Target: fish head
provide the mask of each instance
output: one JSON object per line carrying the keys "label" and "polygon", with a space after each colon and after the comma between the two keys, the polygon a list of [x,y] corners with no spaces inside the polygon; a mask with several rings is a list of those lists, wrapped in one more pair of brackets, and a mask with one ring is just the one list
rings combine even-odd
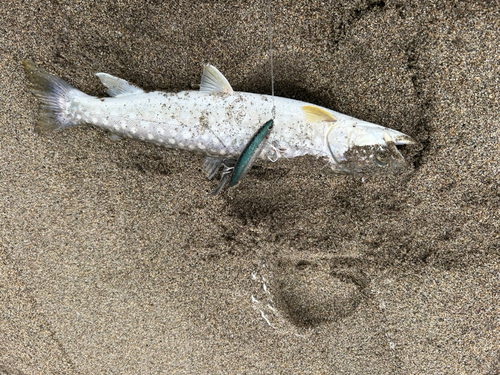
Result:
{"label": "fish head", "polygon": [[396,173],[407,165],[403,156],[396,146],[416,143],[413,139],[404,133],[367,122],[357,120],[355,121],[340,121],[330,126],[326,133],[326,141],[328,153],[331,157],[331,167],[335,173],[357,175],[365,175],[385,173]]}

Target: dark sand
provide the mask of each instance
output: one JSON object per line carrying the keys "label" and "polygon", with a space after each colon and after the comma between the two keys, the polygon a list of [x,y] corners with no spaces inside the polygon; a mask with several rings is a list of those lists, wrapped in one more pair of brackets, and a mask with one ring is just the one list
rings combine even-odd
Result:
{"label": "dark sand", "polygon": [[[239,187],[215,198],[206,194],[216,185],[204,177],[199,156],[128,140],[111,142],[103,132],[87,126],[41,137],[32,131],[37,118],[37,100],[29,93],[21,61],[26,57],[91,95],[104,95],[104,89],[93,73],[103,71],[122,77],[146,89],[179,90],[197,88],[203,63],[211,62],[223,72],[236,90],[270,93],[267,2],[232,1],[163,3],[85,2],[3,1],[0,16],[0,374],[199,374],[203,373],[432,374],[500,374],[500,230],[499,226],[500,6],[494,1],[345,1],[339,2],[274,2],[276,95],[304,100],[405,132],[421,143],[402,150],[411,165],[402,175],[359,178],[337,176],[311,167],[309,159],[256,166]],[[262,276],[270,294],[263,291]]]}

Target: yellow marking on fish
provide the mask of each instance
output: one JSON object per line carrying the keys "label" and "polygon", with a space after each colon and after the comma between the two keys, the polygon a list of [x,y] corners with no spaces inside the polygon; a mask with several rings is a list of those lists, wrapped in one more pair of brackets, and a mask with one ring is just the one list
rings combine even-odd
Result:
{"label": "yellow marking on fish", "polygon": [[336,122],[337,120],[334,116],[325,110],[319,107],[311,105],[306,105],[302,107],[302,109],[305,115],[305,118],[306,122],[318,122],[322,121],[327,122]]}

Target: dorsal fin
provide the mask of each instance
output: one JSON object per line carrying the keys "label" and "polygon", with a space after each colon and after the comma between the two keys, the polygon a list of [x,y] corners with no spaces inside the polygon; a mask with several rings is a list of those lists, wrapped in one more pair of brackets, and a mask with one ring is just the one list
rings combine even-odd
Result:
{"label": "dorsal fin", "polygon": [[119,97],[136,94],[143,93],[145,92],[143,90],[131,84],[124,80],[106,73],[95,73],[101,81],[103,85],[107,87],[107,93],[112,97]]}
{"label": "dorsal fin", "polygon": [[211,65],[208,64],[204,66],[203,74],[201,80],[200,87],[200,91],[216,93],[223,93],[231,95],[235,93],[227,80],[218,69]]}
{"label": "dorsal fin", "polygon": [[318,122],[322,121],[327,122],[336,122],[337,120],[334,116],[325,110],[319,107],[311,105],[306,105],[302,107],[302,109],[305,115],[305,118],[306,122]]}

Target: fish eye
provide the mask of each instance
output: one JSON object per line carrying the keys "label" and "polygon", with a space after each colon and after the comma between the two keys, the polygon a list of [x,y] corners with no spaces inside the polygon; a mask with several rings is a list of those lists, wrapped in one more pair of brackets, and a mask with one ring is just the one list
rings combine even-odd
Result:
{"label": "fish eye", "polygon": [[384,158],[381,156],[377,154],[376,156],[375,154],[375,162],[378,166],[383,167],[387,166],[388,164],[388,158]]}

